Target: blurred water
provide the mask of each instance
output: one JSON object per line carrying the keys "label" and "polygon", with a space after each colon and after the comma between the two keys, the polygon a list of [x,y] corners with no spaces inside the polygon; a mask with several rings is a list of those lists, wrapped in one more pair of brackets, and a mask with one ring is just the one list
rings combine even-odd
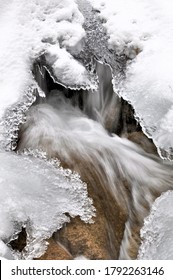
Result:
{"label": "blurred water", "polygon": [[[164,163],[156,156],[146,153],[137,145],[124,138],[119,137],[106,129],[105,115],[109,119],[111,112],[110,108],[114,108],[114,120],[119,113],[116,107],[120,104],[118,99],[114,95],[111,84],[110,71],[108,66],[103,67],[100,63],[97,70],[100,81],[100,88],[98,92],[84,93],[89,95],[83,97],[83,104],[81,107],[78,101],[74,102],[75,92],[71,98],[65,96],[63,91],[53,89],[41,103],[31,107],[26,116],[26,121],[22,126],[20,132],[20,139],[18,145],[19,151],[28,148],[36,149],[38,148],[43,150],[47,153],[49,157],[56,157],[72,169],[81,161],[81,168],[86,165],[88,169],[94,170],[94,172],[106,190],[111,193],[122,208],[128,215],[121,247],[120,252],[120,259],[126,259],[130,258],[131,247],[139,246],[139,239],[135,240],[143,223],[143,219],[148,215],[153,202],[162,192],[172,188],[172,168],[168,163]],[[135,237],[133,233],[134,229],[137,233]],[[93,173],[88,171],[88,175]],[[82,174],[82,169],[79,173]]]}

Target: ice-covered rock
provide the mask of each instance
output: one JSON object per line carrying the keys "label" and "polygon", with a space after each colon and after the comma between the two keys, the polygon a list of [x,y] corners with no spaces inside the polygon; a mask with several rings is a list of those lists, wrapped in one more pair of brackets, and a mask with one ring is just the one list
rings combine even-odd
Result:
{"label": "ice-covered rock", "polygon": [[[0,206],[0,239],[7,243],[12,239],[16,237],[16,234],[20,231],[22,227],[26,227],[27,237],[27,245],[19,258],[28,258],[39,257],[44,251],[46,247],[45,239],[50,237],[57,229],[61,228],[64,223],[70,221],[69,215],[74,217],[79,215],[83,221],[87,222],[91,221],[91,218],[94,213],[94,209],[92,205],[92,201],[88,198],[86,186],[80,179],[78,175],[68,170],[64,170],[57,166],[58,163],[34,157],[28,154],[22,155],[16,155],[15,153],[1,152],[0,155],[1,164],[0,169],[0,197],[1,201]],[[9,255],[9,251],[5,250],[5,245],[1,242],[0,256],[4,256]]]}

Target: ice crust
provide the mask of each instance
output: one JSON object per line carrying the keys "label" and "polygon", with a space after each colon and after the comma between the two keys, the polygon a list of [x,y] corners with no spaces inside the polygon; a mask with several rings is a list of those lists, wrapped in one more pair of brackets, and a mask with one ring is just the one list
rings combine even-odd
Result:
{"label": "ice crust", "polygon": [[109,47],[114,50],[120,55],[125,54],[128,59],[125,72],[125,77],[121,83],[117,84],[115,76],[114,79],[114,87],[118,94],[131,103],[134,108],[136,113],[136,117],[140,122],[144,131],[154,142],[158,148],[161,156],[172,159],[173,135],[173,127],[172,123],[173,113],[173,82],[172,78],[173,72],[173,58],[172,54],[173,42],[172,36],[173,28],[173,4],[171,0],[162,1],[162,0],[153,1],[147,0],[95,0],[91,2],[95,10],[99,11],[99,16],[102,20],[109,39]]}
{"label": "ice crust", "polygon": [[[48,1],[44,0],[19,1],[21,0],[7,1],[0,0],[0,36],[1,40],[0,49],[0,93],[1,97],[0,108],[0,120],[4,115],[5,111],[11,106],[21,102],[26,103],[22,98],[27,94],[31,87],[34,93],[34,87],[38,91],[33,78],[32,71],[32,65],[35,59],[44,54],[49,58],[48,65],[51,60],[51,67],[58,82],[65,83],[69,86],[90,86],[90,83],[87,71],[81,62],[77,61],[70,53],[77,52],[81,49],[81,40],[85,37],[85,32],[82,26],[84,19],[74,0],[52,0]],[[5,134],[3,123],[0,123],[1,140],[3,140],[2,134]]]}
{"label": "ice crust", "polygon": [[142,243],[138,255],[138,259],[159,260],[173,260],[173,245],[172,247],[173,239],[172,235],[173,231],[173,213],[172,209],[173,195],[173,191],[169,191],[160,196],[155,202],[152,207],[150,215],[146,218],[144,222],[144,226],[141,231]]}
{"label": "ice crust", "polygon": [[[44,251],[46,247],[46,243],[44,239],[48,238],[57,230],[61,228],[64,223],[70,221],[69,214],[72,218],[79,215],[84,222],[91,222],[91,218],[94,213],[94,208],[91,201],[88,197],[86,184],[81,181],[78,174],[73,173],[69,170],[65,170],[60,167],[58,162],[52,160],[48,162],[43,159],[43,154],[38,157],[34,156],[35,152],[31,153],[27,152],[24,154],[17,155],[11,152],[0,152],[0,159],[1,163],[0,170],[0,195],[1,199],[0,210],[0,237],[1,241],[0,246],[0,256],[9,256],[9,250],[4,249],[4,243],[8,243],[11,239],[15,238],[16,234],[20,231],[22,227],[26,227],[27,237],[27,245],[22,254],[18,254],[18,258],[31,259],[40,256]],[[13,256],[17,258],[17,254]]]}

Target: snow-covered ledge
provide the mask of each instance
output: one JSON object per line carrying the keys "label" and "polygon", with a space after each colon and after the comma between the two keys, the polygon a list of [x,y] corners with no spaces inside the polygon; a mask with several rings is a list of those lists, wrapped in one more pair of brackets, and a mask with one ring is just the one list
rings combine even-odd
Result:
{"label": "snow-covered ledge", "polygon": [[173,53],[172,55],[173,43],[172,35],[173,29],[173,4],[171,0],[159,0],[155,1],[145,0],[94,0],[90,2],[101,20],[109,38],[108,41],[110,50],[116,50],[117,54],[126,56],[128,60],[127,67],[125,73],[125,77],[122,82],[117,84],[115,72],[113,68],[114,76],[114,86],[118,91],[119,95],[132,104],[135,110],[137,119],[139,120],[145,134],[150,138],[152,138],[161,156],[172,159],[173,153],[172,146],[173,148],[173,127],[172,123],[173,113]]}

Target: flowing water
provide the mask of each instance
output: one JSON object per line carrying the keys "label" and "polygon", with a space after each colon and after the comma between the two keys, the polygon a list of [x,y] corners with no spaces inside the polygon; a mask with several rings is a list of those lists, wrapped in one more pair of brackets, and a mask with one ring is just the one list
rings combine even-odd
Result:
{"label": "flowing water", "polygon": [[[156,156],[146,152],[137,145],[131,142],[125,138],[121,138],[115,134],[120,130],[121,101],[113,91],[111,70],[109,66],[96,62],[96,69],[99,79],[99,91],[71,91],[55,84],[51,80],[45,68],[35,67],[34,74],[39,85],[46,94],[46,98],[38,98],[35,103],[28,111],[26,117],[26,122],[21,126],[20,131],[18,145],[18,150],[33,149],[41,149],[46,152],[49,157],[58,158],[64,165],[73,170],[78,171],[81,176],[85,173],[85,177],[95,176],[100,183],[101,188],[106,192],[110,193],[125,213],[127,217],[119,255],[119,259],[129,259],[134,257],[133,251],[136,252],[140,242],[139,232],[143,224],[143,220],[149,213],[151,206],[156,198],[162,193],[172,188],[172,179],[173,181],[172,166],[168,163],[164,162]],[[127,127],[124,127],[124,132],[128,132]]]}

